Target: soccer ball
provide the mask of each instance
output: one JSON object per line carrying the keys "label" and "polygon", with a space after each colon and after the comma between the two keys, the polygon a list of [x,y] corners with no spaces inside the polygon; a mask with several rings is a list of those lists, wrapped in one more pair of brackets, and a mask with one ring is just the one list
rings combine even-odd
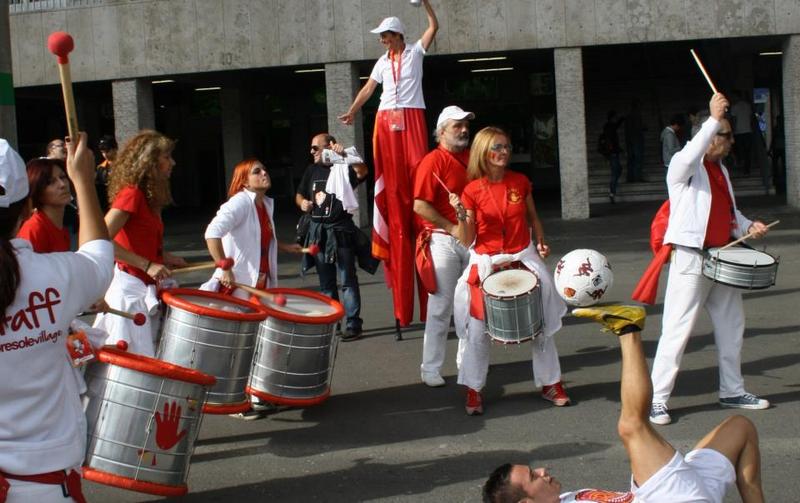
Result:
{"label": "soccer ball", "polygon": [[605,256],[595,250],[587,249],[577,249],[568,253],[559,260],[554,271],[554,280],[556,289],[563,300],[572,306],[584,307],[596,304],[600,299],[611,287],[613,283],[613,274],[609,263]]}

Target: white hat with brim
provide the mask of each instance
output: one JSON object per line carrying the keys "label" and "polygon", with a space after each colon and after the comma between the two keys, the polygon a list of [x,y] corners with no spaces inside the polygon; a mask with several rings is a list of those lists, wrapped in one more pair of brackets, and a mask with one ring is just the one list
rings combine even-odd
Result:
{"label": "white hat with brim", "polygon": [[28,195],[29,189],[29,185],[25,163],[18,153],[12,149],[8,142],[4,139],[0,138],[0,208],[7,208],[12,204],[24,199]]}
{"label": "white hat with brim", "polygon": [[403,23],[401,22],[399,18],[393,16],[383,19],[379,26],[371,31],[371,33],[379,34],[387,31],[391,31],[397,33],[404,34],[405,30]]}
{"label": "white hat with brim", "polygon": [[437,119],[436,129],[438,129],[444,125],[449,120],[462,120],[467,119],[471,120],[475,118],[474,113],[466,111],[457,106],[452,105],[444,108]]}

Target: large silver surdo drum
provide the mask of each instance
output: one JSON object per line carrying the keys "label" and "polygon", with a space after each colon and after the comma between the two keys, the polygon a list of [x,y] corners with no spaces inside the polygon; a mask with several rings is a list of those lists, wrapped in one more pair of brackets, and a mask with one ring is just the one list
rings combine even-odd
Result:
{"label": "large silver surdo drum", "polygon": [[267,290],[271,293],[283,295],[286,299],[284,307],[268,301],[264,306],[269,314],[268,318],[259,325],[256,348],[247,389],[248,393],[260,399],[271,403],[293,406],[307,406],[320,403],[328,398],[336,350],[335,325],[344,315],[344,309],[340,303],[322,294],[303,290],[278,288]]}
{"label": "large silver surdo drum", "polygon": [[165,290],[161,296],[168,308],[162,328],[160,344],[156,355],[158,359],[200,371],[217,377],[217,384],[209,390],[204,412],[215,414],[230,414],[247,411],[250,406],[249,397],[244,393],[255,348],[255,337],[259,323],[267,317],[267,312],[258,305],[234,297],[212,292],[178,288]]}
{"label": "large silver surdo drum", "polygon": [[703,275],[712,280],[730,286],[745,289],[765,289],[775,284],[778,265],[778,260],[768,253],[744,247],[734,246],[726,249],[714,248],[707,250],[703,260],[702,271]]}
{"label": "large silver surdo drum", "polygon": [[516,269],[512,268],[495,272],[484,279],[480,285],[483,292],[486,329],[489,336],[497,341],[508,344],[516,344],[528,341],[542,333],[543,327],[543,310],[541,292],[537,275],[533,272],[526,269]]}
{"label": "large silver surdo drum", "polygon": [[208,388],[216,382],[213,376],[140,355],[131,354],[111,346],[107,346],[98,352],[98,360],[89,366],[86,373],[87,389],[86,414],[88,426],[87,454],[82,474],[87,480],[131,490],[163,496],[181,496],[189,490],[186,484],[191,456],[200,427],[203,406]]}

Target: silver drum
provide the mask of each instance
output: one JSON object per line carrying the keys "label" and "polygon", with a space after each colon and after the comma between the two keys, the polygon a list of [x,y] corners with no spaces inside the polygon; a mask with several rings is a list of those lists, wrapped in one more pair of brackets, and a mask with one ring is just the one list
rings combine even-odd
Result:
{"label": "silver drum", "polygon": [[287,301],[283,307],[268,301],[264,305],[270,316],[259,325],[256,348],[247,389],[248,393],[262,400],[276,404],[294,406],[309,406],[323,402],[330,395],[330,385],[336,350],[335,324],[344,317],[344,310],[340,303],[318,293],[292,289],[268,289],[270,293],[283,295]]}
{"label": "silver drum", "polygon": [[234,297],[213,292],[178,288],[165,290],[161,297],[168,307],[161,333],[161,340],[156,355],[158,359],[213,375],[217,380],[217,384],[209,390],[204,412],[214,414],[230,414],[247,411],[250,406],[249,397],[244,393],[255,348],[255,338],[259,323],[267,317],[267,312],[257,305]]}
{"label": "silver drum", "polygon": [[140,355],[131,354],[111,346],[107,346],[98,352],[98,360],[88,367],[86,374],[87,390],[85,399],[88,428],[87,454],[83,470],[83,477],[95,482],[161,496],[179,496],[188,492],[187,479],[191,456],[200,427],[203,406],[208,387],[214,385],[215,377]]}
{"label": "silver drum", "polygon": [[726,249],[712,248],[707,250],[703,260],[702,271],[703,275],[712,280],[733,287],[745,289],[765,289],[775,284],[778,265],[778,260],[768,253],[748,248],[734,246]]}
{"label": "silver drum", "polygon": [[487,333],[492,339],[507,344],[516,344],[528,341],[542,333],[543,327],[543,310],[541,292],[537,275],[533,272],[526,269],[506,269],[495,272],[484,279],[480,285],[483,292],[485,320]]}

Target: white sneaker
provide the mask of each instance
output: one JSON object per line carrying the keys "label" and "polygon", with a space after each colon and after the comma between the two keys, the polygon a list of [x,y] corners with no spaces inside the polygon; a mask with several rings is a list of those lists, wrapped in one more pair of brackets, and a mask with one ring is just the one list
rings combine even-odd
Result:
{"label": "white sneaker", "polygon": [[659,425],[666,425],[671,423],[671,418],[668,412],[667,407],[665,403],[657,402],[653,402],[651,406],[651,410],[649,415],[649,419],[651,423]]}
{"label": "white sneaker", "polygon": [[445,380],[438,374],[422,374],[421,379],[427,386],[432,387],[441,387],[445,385]]}

